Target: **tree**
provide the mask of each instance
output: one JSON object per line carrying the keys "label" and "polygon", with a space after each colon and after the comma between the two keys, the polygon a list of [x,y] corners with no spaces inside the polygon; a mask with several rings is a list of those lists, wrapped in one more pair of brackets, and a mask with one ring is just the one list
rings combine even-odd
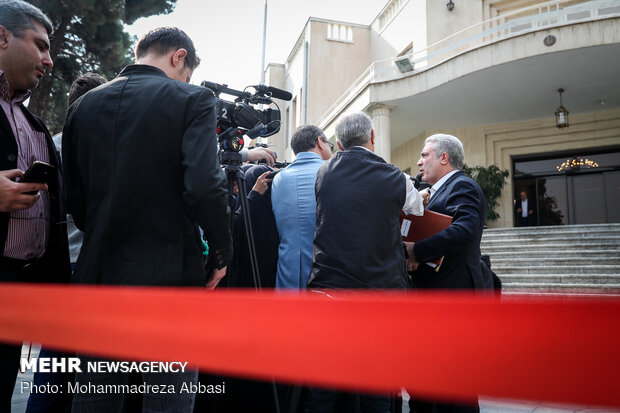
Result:
{"label": "tree", "polygon": [[501,217],[495,210],[499,204],[498,199],[500,198],[502,189],[506,183],[506,179],[509,175],[508,170],[502,170],[495,165],[491,165],[488,167],[478,166],[471,168],[464,164],[463,172],[477,182],[481,188],[485,197],[487,206],[486,215],[486,221],[494,221]]}
{"label": "tree", "polygon": [[132,62],[132,47],[136,39],[131,37],[124,30],[123,24],[130,24],[139,18],[157,14],[167,14],[173,10],[177,0],[71,0],[67,1],[49,0],[27,0],[43,11],[52,21],[54,28],[54,36],[52,40],[50,54],[55,66],[33,91],[29,105],[31,111],[41,116],[52,132],[60,131],[64,123],[67,106],[66,102],[70,85],[76,76],[87,71],[96,72],[110,79],[116,76],[122,68]]}

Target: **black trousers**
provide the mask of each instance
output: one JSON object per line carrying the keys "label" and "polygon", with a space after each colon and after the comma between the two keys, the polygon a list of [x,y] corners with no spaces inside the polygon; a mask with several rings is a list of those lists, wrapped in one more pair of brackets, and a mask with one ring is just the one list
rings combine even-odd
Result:
{"label": "black trousers", "polygon": [[425,400],[416,399],[412,397],[409,401],[410,412],[413,413],[479,413],[480,409],[477,400],[471,402],[471,404],[456,404]]}
{"label": "black trousers", "polygon": [[22,345],[4,343],[0,343],[0,412],[10,412],[12,396],[18,372]]}
{"label": "black trousers", "polygon": [[[0,412],[11,412],[11,400],[19,368],[19,362],[21,354],[22,343],[0,343]],[[0,257],[0,282],[34,282],[45,279],[45,269],[37,262],[28,262],[4,257]]]}
{"label": "black trousers", "polygon": [[[345,411],[341,406],[337,408],[339,393],[330,389],[314,388],[309,388],[307,397],[304,406],[304,413],[333,413]],[[392,409],[392,400],[390,396],[377,395],[371,394],[348,394],[351,396],[357,396],[357,402],[362,413],[391,413]],[[357,412],[358,406],[345,406],[346,412]],[[340,394],[346,394],[341,392]]]}

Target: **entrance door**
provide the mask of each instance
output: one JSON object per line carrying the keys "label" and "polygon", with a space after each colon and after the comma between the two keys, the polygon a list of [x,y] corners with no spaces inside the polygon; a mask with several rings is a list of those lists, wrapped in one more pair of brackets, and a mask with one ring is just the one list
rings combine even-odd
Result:
{"label": "entrance door", "polygon": [[526,192],[528,200],[532,199],[534,214],[531,225],[555,225],[609,223],[620,222],[620,150],[569,156],[514,160],[513,180],[515,211],[515,226],[524,224],[517,213],[521,192]]}
{"label": "entrance door", "polygon": [[620,223],[620,171],[604,172],[604,189],[606,197],[607,222],[614,223]]}
{"label": "entrance door", "polygon": [[605,195],[604,178],[603,174],[592,174],[588,175],[580,175],[568,177],[568,183],[569,197],[573,208],[570,212],[570,222],[576,224],[590,224],[603,223],[607,222],[607,212]]}
{"label": "entrance door", "polygon": [[538,178],[536,182],[539,220],[539,225],[564,225],[569,223],[569,214],[566,179],[564,176],[553,176],[549,177]]}

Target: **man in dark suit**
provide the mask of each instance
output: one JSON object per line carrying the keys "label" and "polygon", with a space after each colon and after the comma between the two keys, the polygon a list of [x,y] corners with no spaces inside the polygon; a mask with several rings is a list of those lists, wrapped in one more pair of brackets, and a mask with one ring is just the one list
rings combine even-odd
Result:
{"label": "man in dark suit", "polygon": [[[216,98],[209,89],[187,84],[199,62],[193,43],[185,33],[176,28],[160,28],[147,33],[139,42],[136,49],[137,64],[126,67],[117,78],[81,97],[70,108],[63,134],[63,161],[65,165],[69,207],[77,227],[84,231],[84,241],[74,274],[74,282],[87,284],[214,287],[224,274],[232,252],[226,181],[218,160],[216,133]],[[196,382],[197,371],[178,373],[142,374],[144,382],[175,385],[176,393],[164,397],[154,394],[143,394],[143,408],[158,411],[192,411],[195,394],[179,392],[182,383]],[[72,411],[118,411],[123,404],[122,394],[112,394],[104,399],[91,394],[75,394]],[[97,384],[121,384],[127,382],[127,375],[103,375],[84,372],[76,374],[76,381]],[[205,271],[198,225],[202,228],[210,245],[210,256],[216,269],[208,281]]]}
{"label": "man in dark suit", "polygon": [[530,199],[528,197],[526,191],[520,191],[520,199],[515,202],[516,212],[518,221],[520,226],[534,226],[536,223],[534,212],[536,209],[535,203]]}
{"label": "man in dark suit", "polygon": [[[0,0],[0,210],[0,282],[68,282],[70,276],[65,219],[62,188],[60,184],[60,161],[47,128],[41,120],[27,110],[23,103],[30,95],[30,91],[53,65],[49,53],[50,44],[49,37],[53,30],[49,19],[37,8],[25,2],[16,0]],[[0,411],[10,411],[11,398],[18,370],[21,345],[9,345],[1,343],[0,348]],[[35,160],[49,163],[56,167],[58,172],[52,176],[48,184],[23,183],[15,182]],[[35,195],[27,194],[34,191]]]}
{"label": "man in dark suit", "polygon": [[[430,198],[426,209],[453,216],[452,224],[444,230],[424,240],[408,245],[409,266],[417,269],[414,276],[414,287],[421,289],[463,289],[492,288],[492,280],[483,279],[480,260],[480,243],[485,221],[486,201],[479,185],[460,171],[464,163],[464,153],[463,146],[459,139],[451,135],[437,134],[427,138],[418,163],[423,180],[432,185]],[[479,412],[477,400],[468,405],[460,405],[422,401],[417,399],[414,394],[412,410],[418,413],[435,412]],[[444,257],[439,268],[432,267],[432,262]]]}

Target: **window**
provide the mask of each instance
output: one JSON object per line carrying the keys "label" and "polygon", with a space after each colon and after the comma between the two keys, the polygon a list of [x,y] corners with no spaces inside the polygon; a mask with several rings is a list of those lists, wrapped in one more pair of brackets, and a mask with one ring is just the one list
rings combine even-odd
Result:
{"label": "window", "polygon": [[402,9],[408,2],[408,0],[393,0],[384,10],[381,14],[379,18],[379,31],[381,31],[390,24],[394,18]]}
{"label": "window", "polygon": [[284,141],[285,139],[285,146],[284,144],[285,149],[289,147],[290,143],[289,138],[290,140],[290,128],[291,124],[290,113],[290,107],[286,109],[286,114],[284,120],[285,118],[286,123]]}
{"label": "window", "polygon": [[327,26],[327,40],[333,40],[345,42],[353,42],[353,27],[345,24],[329,23]]}
{"label": "window", "polygon": [[305,121],[304,116],[303,110],[304,112],[303,101],[303,88],[299,88],[299,100],[298,102],[299,116],[297,120],[296,126],[297,124],[301,125],[306,122]]}
{"label": "window", "polygon": [[295,97],[292,102],[292,107],[291,126],[291,130],[292,132],[296,129],[297,125],[297,97]]}

